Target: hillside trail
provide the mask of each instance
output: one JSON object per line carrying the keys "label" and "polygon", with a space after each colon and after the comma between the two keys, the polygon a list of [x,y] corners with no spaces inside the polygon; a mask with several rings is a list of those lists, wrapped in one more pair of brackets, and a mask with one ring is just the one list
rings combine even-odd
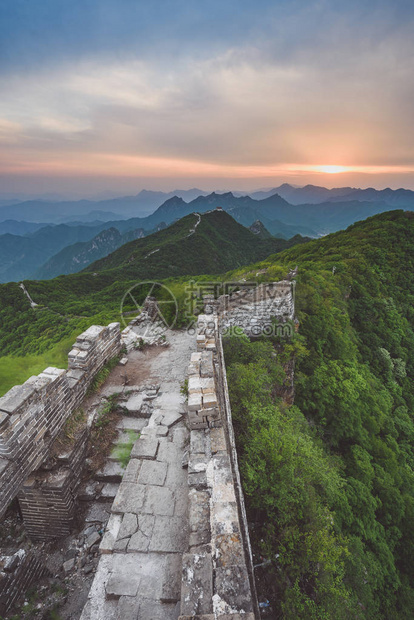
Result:
{"label": "hillside trail", "polygon": [[193,213],[198,217],[198,221],[195,224],[193,229],[190,229],[190,233],[187,236],[187,238],[192,236],[196,231],[197,228],[201,221],[201,214],[197,213]]}
{"label": "hillside trail", "polygon": [[[182,240],[186,239],[190,237],[195,233],[197,228],[201,221],[201,215],[198,213],[194,213],[198,218],[193,228],[190,229],[189,234],[186,235]],[[144,258],[146,259],[150,257],[153,254],[159,251],[160,251],[161,248],[156,248],[147,254]]]}

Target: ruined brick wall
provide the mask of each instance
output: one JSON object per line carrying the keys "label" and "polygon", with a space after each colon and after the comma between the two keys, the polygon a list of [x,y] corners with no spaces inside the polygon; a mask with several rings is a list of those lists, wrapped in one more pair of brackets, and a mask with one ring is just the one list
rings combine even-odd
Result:
{"label": "ruined brick wall", "polygon": [[[200,315],[197,324],[197,353],[192,354],[189,369],[189,382],[188,411],[190,431],[190,443],[188,473],[189,495],[189,552],[183,555],[183,561],[180,620],[217,618],[254,620],[259,617],[253,574],[252,558],[237,461],[233,454],[235,450],[225,375],[217,315]],[[210,414],[214,405],[214,415]]]}
{"label": "ruined brick wall", "polygon": [[217,318],[209,315],[199,315],[197,326],[197,351],[191,355],[191,360],[188,369],[188,419],[191,430],[218,427],[222,425],[217,399],[215,374],[213,361],[216,350],[216,342]]}
{"label": "ruined brick wall", "polygon": [[[190,489],[189,496],[189,552],[183,556],[183,572],[180,620],[218,618],[251,620],[260,618],[255,585],[253,559],[243,492],[241,482],[221,336],[236,326],[250,337],[274,333],[275,324],[281,327],[294,320],[294,286],[289,280],[256,287],[214,300],[211,296],[205,298],[205,314],[198,317],[197,328],[197,353],[192,354],[189,372],[188,416],[191,433],[188,476]],[[209,411],[212,404],[217,415],[213,419]]]}
{"label": "ruined brick wall", "polygon": [[0,561],[0,616],[3,617],[12,607],[21,596],[25,592],[48,572],[41,560],[36,553],[21,549],[12,556],[2,557]]}
{"label": "ruined brick wall", "polygon": [[92,326],[78,337],[69,355],[68,371],[55,368],[48,368],[37,376],[33,376],[22,385],[14,387],[0,399],[0,518],[4,513],[11,500],[16,496],[24,481],[32,472],[38,469],[47,456],[50,446],[62,428],[69,415],[80,405],[93,378],[109,359],[119,354],[121,349],[121,337],[119,323],[112,323],[106,327]]}
{"label": "ruined brick wall", "polygon": [[19,503],[23,518],[26,531],[32,541],[45,541],[69,535],[74,522],[76,506],[76,496],[87,453],[89,430],[86,426],[69,452],[59,455],[56,466],[51,470],[38,470],[30,475],[24,482],[18,494]]}
{"label": "ruined brick wall", "polygon": [[274,319],[278,322],[276,329],[283,330],[286,322],[294,319],[294,283],[283,279],[283,281],[263,284],[251,289],[243,289],[230,295],[225,295],[218,298],[216,306],[220,321],[220,327],[221,333],[225,333],[235,327],[241,328],[249,337],[264,335],[270,335],[275,328]]}

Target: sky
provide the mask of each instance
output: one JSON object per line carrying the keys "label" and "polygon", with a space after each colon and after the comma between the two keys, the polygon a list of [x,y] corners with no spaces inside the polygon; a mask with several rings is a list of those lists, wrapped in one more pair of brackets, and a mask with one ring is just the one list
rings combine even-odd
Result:
{"label": "sky", "polygon": [[205,189],[247,189],[271,187],[283,182],[333,186],[414,187],[414,3],[410,0],[367,1],[301,0],[49,0],[0,0],[0,194],[60,192],[66,195],[89,195],[97,192],[130,193],[144,188],[169,190],[196,186]]}

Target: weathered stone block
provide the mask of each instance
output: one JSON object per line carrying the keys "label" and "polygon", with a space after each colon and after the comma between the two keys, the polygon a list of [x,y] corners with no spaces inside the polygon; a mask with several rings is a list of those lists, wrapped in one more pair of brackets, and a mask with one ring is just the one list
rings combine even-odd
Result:
{"label": "weathered stone block", "polygon": [[119,487],[118,492],[112,505],[112,512],[117,513],[139,513],[143,507],[146,489],[146,486],[126,482],[122,482]]}
{"label": "weathered stone block", "polygon": [[138,476],[143,460],[131,458],[127,466],[123,475],[123,482],[136,482],[138,477]]}
{"label": "weathered stone block", "polygon": [[135,458],[155,460],[159,445],[159,440],[154,438],[148,437],[142,437],[136,441],[132,449],[131,454],[131,458]]}
{"label": "weathered stone block", "polygon": [[240,532],[229,534],[221,534],[214,537],[214,565],[217,569],[219,567],[226,568],[235,565],[244,565],[245,561]]}
{"label": "weathered stone block", "polygon": [[225,435],[223,428],[214,428],[210,430],[211,450],[212,454],[216,454],[218,452],[223,452],[227,450]]}
{"label": "weathered stone block", "polygon": [[197,489],[203,489],[207,488],[207,476],[206,472],[201,472],[199,473],[192,473],[188,474],[188,483],[190,487],[193,487]]}
{"label": "weathered stone block", "polygon": [[206,491],[197,491],[195,488],[191,488],[188,495],[189,501],[189,524],[190,532],[205,531],[210,531],[210,494]]}
{"label": "weathered stone block", "polygon": [[196,454],[192,452],[189,460],[188,469],[189,474],[199,473],[207,471],[207,466],[210,459],[204,454]]}
{"label": "weathered stone block", "polygon": [[181,611],[182,615],[192,617],[197,615],[210,614],[213,612],[213,575],[211,555],[189,554],[183,555],[182,577],[181,598]]}
{"label": "weathered stone block", "polygon": [[189,394],[188,401],[188,411],[197,411],[201,409],[202,405],[202,395],[201,391],[195,393]]}
{"label": "weathered stone block", "polygon": [[161,589],[161,594],[160,599],[162,603],[174,603],[180,600],[181,594],[181,583],[182,561],[182,554],[172,554],[167,556],[166,555],[164,572]]}
{"label": "weathered stone block", "polygon": [[171,412],[164,415],[161,421],[161,425],[170,428],[180,421],[183,417],[181,413],[175,412]]}
{"label": "weathered stone block", "polygon": [[126,596],[133,597],[137,595],[139,584],[142,577],[139,564],[134,558],[128,555],[117,555],[112,556],[114,560],[111,573],[106,586],[106,596],[118,598],[121,596]]}
{"label": "weathered stone block", "polygon": [[147,485],[147,494],[143,512],[156,515],[174,515],[174,496],[173,492],[170,488],[157,486],[153,486]]}
{"label": "weathered stone block", "polygon": [[117,540],[120,540],[124,538],[131,537],[137,531],[138,527],[138,519],[136,514],[132,513],[125,513],[123,516],[122,522],[120,525],[119,531],[117,536]]}
{"label": "weathered stone block", "polygon": [[154,527],[149,548],[149,552],[176,553],[182,553],[187,549],[188,543],[188,530],[186,525],[181,517],[156,516]]}
{"label": "weathered stone block", "polygon": [[139,611],[140,603],[139,598],[128,596],[120,596],[117,607],[116,612],[115,620],[137,620],[139,617]]}
{"label": "weathered stone block", "polygon": [[190,447],[191,453],[198,453],[200,454],[205,453],[206,444],[205,439],[205,435],[204,431],[196,430],[191,430],[190,437]]}
{"label": "weathered stone block", "polygon": [[168,463],[156,461],[152,461],[144,460],[138,477],[138,483],[143,484],[149,484],[161,486],[164,484],[167,475]]}
{"label": "weathered stone block", "polygon": [[242,614],[253,612],[253,608],[249,581],[246,566],[230,566],[226,568],[215,568],[214,573],[215,592],[218,598],[215,602],[215,612],[219,618],[220,612],[222,615],[234,613],[236,611]]}

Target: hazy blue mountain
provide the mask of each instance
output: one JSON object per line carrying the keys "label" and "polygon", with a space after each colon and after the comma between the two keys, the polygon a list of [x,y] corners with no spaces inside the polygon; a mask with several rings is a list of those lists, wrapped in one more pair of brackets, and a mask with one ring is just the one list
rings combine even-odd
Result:
{"label": "hazy blue mountain", "polygon": [[[69,245],[89,241],[104,230],[115,228],[121,235],[141,228],[146,236],[194,212],[204,213],[220,207],[231,215],[238,222],[247,228],[258,219],[273,236],[288,240],[298,234],[309,237],[314,237],[343,229],[355,222],[388,210],[401,208],[401,201],[405,209],[414,210],[414,193],[409,190],[353,190],[339,199],[334,199],[316,204],[309,203],[293,205],[276,193],[257,201],[249,196],[235,196],[230,192],[200,195],[189,202],[178,196],[169,197],[150,216],[104,221],[97,219],[84,223],[50,224],[40,227],[32,222],[4,222],[0,232],[14,233],[5,238],[0,233],[0,241],[3,245],[3,250],[0,254],[0,281],[7,281],[31,277],[51,258]],[[305,188],[295,188],[289,186],[292,191],[305,190],[315,196],[319,193],[320,197],[334,191],[344,192],[350,189],[329,190],[312,186]],[[37,203],[23,203],[13,208],[27,210]],[[127,197],[119,200],[135,205],[137,197]],[[150,194],[158,194],[158,200],[161,192],[141,192],[143,200]],[[103,213],[95,209],[90,217],[100,217]],[[351,199],[354,195],[368,198],[364,201]],[[373,200],[376,196],[386,198],[388,202]],[[50,272],[55,274],[58,267],[50,267]],[[190,190],[187,194],[196,193],[200,190]],[[25,242],[20,239],[21,234],[25,235]],[[85,206],[90,201],[79,201]],[[104,256],[104,243],[100,257]],[[56,207],[48,204],[48,210]],[[116,212],[110,210],[109,217]],[[57,262],[53,264],[69,264]],[[109,200],[104,203],[114,202]]]}
{"label": "hazy blue mountain", "polygon": [[86,214],[82,214],[80,221],[79,219],[79,215],[74,215],[66,217],[61,220],[61,223],[70,224],[74,222],[79,223],[95,223],[106,222],[111,220],[120,219],[126,219],[126,216],[121,218],[121,216],[115,212],[98,210],[93,210]]}
{"label": "hazy blue mountain", "polygon": [[266,214],[270,211],[265,209],[250,207],[237,206],[227,209],[228,213],[237,221],[245,226],[250,228],[251,224],[259,220],[274,237],[289,239],[298,234],[309,237],[318,237],[318,232],[309,226],[305,226],[292,224],[287,224],[277,219],[272,219],[273,213],[268,218]]}
{"label": "hazy blue mountain", "polygon": [[195,188],[188,190],[176,190],[172,192],[166,192],[143,190],[135,196],[127,196],[96,201],[91,200],[59,201],[31,200],[8,206],[0,206],[0,221],[9,219],[24,220],[30,222],[41,222],[61,223],[70,219],[83,220],[83,217],[95,219],[108,219],[94,215],[90,216],[90,212],[112,212],[109,219],[138,216],[147,216],[168,199],[175,195],[192,201],[196,196],[207,193]]}
{"label": "hazy blue mountain", "polygon": [[107,226],[103,223],[99,228],[86,226],[48,225],[23,236],[8,234],[0,235],[0,281],[5,282],[23,279],[32,276],[40,266],[44,264],[47,260],[66,246],[77,242],[89,240]]}
{"label": "hazy blue mountain", "polygon": [[[392,207],[401,208],[409,208],[410,211],[414,204],[414,191],[400,188],[402,189],[393,190],[389,188],[382,190],[377,190],[373,188],[369,188],[365,189],[354,189],[344,196],[343,195],[342,200],[354,200],[370,202],[378,202],[383,201]],[[342,199],[337,197],[331,200],[336,201]]]}
{"label": "hazy blue mountain", "polygon": [[[288,236],[299,234],[310,236],[317,236],[342,229],[357,221],[394,208],[385,202],[364,202],[346,199],[340,202],[333,201],[316,204],[307,203],[298,205],[292,205],[276,193],[262,200],[255,200],[248,196],[236,197],[230,192],[219,194],[214,192],[206,196],[200,196],[188,203],[177,197],[172,198],[166,201],[151,215],[145,218],[134,218],[134,227],[141,227],[146,230],[153,229],[161,221],[169,224],[178,219],[193,212],[202,213],[220,207],[229,212],[234,218],[245,226],[249,226],[259,218],[273,235]],[[293,228],[283,230],[286,225]]]}
{"label": "hazy blue mountain", "polygon": [[145,237],[143,229],[139,229],[127,232],[122,235],[116,228],[112,227],[101,232],[89,241],[81,242],[67,246],[51,258],[34,273],[34,279],[50,279],[59,275],[75,273],[85,268],[90,264],[95,261],[106,256],[124,244],[139,238]]}
{"label": "hazy blue mountain", "polygon": [[303,187],[296,187],[286,183],[285,183],[270,192],[277,193],[290,203],[295,205],[302,204],[316,204],[341,197],[347,195],[355,189],[353,188],[347,187],[328,189],[324,187],[309,184]]}
{"label": "hazy blue mountain", "polygon": [[18,235],[23,236],[29,233],[34,232],[39,229],[49,225],[48,223],[36,223],[21,221],[11,220],[7,220],[0,223],[0,235],[7,234]]}
{"label": "hazy blue mountain", "polygon": [[393,190],[389,188],[382,190],[377,190],[373,188],[361,189],[349,187],[344,187],[328,189],[324,187],[311,185],[307,185],[303,187],[296,187],[286,183],[285,184],[267,191],[254,192],[249,195],[255,199],[263,199],[277,193],[290,203],[295,205],[304,204],[318,204],[324,202],[335,202],[354,201],[356,200],[364,202],[384,202],[393,207],[403,208],[414,205],[414,192],[410,190],[402,189]]}
{"label": "hazy blue mountain", "polygon": [[19,280],[26,277],[33,272],[32,266],[40,265],[47,259],[47,253],[41,244],[34,243],[32,239],[22,236],[18,236],[7,233],[0,236],[0,281],[2,283],[15,280]]}

